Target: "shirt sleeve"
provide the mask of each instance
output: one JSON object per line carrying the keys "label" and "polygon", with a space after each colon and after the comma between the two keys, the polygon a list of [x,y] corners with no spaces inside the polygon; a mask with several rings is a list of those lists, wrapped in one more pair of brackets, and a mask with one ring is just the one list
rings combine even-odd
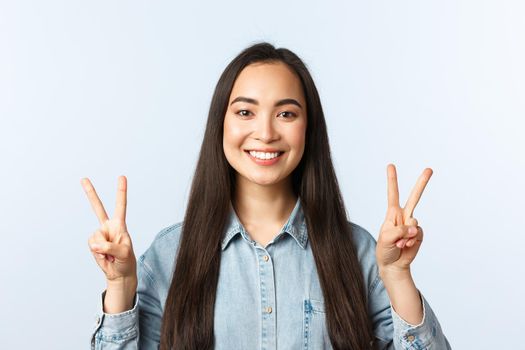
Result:
{"label": "shirt sleeve", "polygon": [[388,295],[380,277],[377,275],[369,291],[369,309],[372,320],[372,324],[375,336],[375,348],[382,350],[419,350],[430,349],[451,350],[450,344],[443,333],[437,318],[425,298],[420,293],[423,309],[423,319],[421,323],[417,325],[410,324],[404,320],[396,313],[391,304]]}
{"label": "shirt sleeve", "polygon": [[394,339],[399,343],[401,343],[401,349],[451,349],[450,345],[442,332],[441,327],[436,317],[425,298],[420,293],[423,310],[423,319],[421,323],[417,325],[413,325],[403,320],[395,311],[391,304],[392,315],[394,328]]}
{"label": "shirt sleeve", "polygon": [[162,316],[162,309],[153,277],[148,271],[147,267],[140,258],[138,264],[138,285],[133,308],[124,312],[116,314],[108,314],[103,312],[103,302],[106,291],[102,293],[101,303],[99,307],[100,312],[97,317],[97,321],[91,337],[91,350],[103,349],[112,350],[133,350],[142,349],[147,350],[159,348],[160,340],[160,332]]}
{"label": "shirt sleeve", "polygon": [[[138,306],[140,297],[136,294],[133,308],[124,312],[115,314],[108,314],[101,311],[97,317],[97,321],[91,339],[91,350],[100,349],[138,349],[137,342],[139,333],[138,324]],[[99,310],[103,310],[103,303],[106,291],[102,293]]]}

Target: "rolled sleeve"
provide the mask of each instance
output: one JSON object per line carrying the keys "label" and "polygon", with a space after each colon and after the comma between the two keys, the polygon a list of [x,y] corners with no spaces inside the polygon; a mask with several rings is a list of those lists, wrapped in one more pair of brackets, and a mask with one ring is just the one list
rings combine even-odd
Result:
{"label": "rolled sleeve", "polygon": [[423,313],[422,322],[416,325],[413,325],[407,322],[396,313],[393,307],[391,307],[391,311],[393,322],[394,334],[394,338],[402,345],[402,349],[414,349],[418,350],[427,349],[450,349],[450,345],[444,336],[437,318],[425,298],[419,293],[422,301]]}
{"label": "rolled sleeve", "polygon": [[423,317],[422,322],[416,325],[411,324],[402,319],[395,311],[392,306],[383,283],[376,271],[376,277],[369,288],[369,311],[375,336],[375,348],[382,350],[416,350],[429,349],[450,350],[451,347],[442,331],[440,324],[432,309],[420,292],[420,294],[423,310]]}
{"label": "rolled sleeve", "polygon": [[[139,296],[136,294],[133,308],[124,312],[115,314],[108,314],[101,311],[97,318],[91,339],[91,349],[96,350],[94,349],[102,348],[102,344],[104,344],[104,349],[112,349],[113,344],[115,349],[122,349],[122,347],[128,343],[136,343],[138,339],[139,330],[138,323],[138,312]],[[103,310],[103,303],[106,291],[104,291],[101,296],[99,310]]]}

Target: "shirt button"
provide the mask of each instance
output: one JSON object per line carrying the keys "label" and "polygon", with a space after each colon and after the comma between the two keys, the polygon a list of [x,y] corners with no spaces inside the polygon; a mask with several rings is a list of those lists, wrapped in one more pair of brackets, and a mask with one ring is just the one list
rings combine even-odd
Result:
{"label": "shirt button", "polygon": [[269,259],[270,258],[266,255],[263,256],[264,261],[266,261],[266,263]]}
{"label": "shirt button", "polygon": [[272,307],[268,307],[267,306],[266,311],[268,314],[272,313]]}
{"label": "shirt button", "polygon": [[407,338],[409,342],[413,342],[415,338],[413,335],[408,336]]}

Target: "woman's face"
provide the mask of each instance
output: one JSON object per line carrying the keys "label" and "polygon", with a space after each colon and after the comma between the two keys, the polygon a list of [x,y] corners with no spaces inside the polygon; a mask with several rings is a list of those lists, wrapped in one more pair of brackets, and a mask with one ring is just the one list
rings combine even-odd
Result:
{"label": "woman's face", "polygon": [[288,178],[299,163],[304,152],[307,117],[306,104],[300,80],[287,65],[281,62],[275,63],[253,63],[243,69],[235,81],[229,100],[224,122],[223,147],[228,162],[237,171],[237,181],[247,181],[261,185],[269,185],[276,184]]}

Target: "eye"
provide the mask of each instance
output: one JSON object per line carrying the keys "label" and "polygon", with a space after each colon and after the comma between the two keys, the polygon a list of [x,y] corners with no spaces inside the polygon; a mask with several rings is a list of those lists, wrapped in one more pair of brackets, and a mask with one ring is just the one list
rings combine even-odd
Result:
{"label": "eye", "polygon": [[247,117],[251,115],[251,112],[247,110],[240,110],[236,113],[239,115],[243,117]]}
{"label": "eye", "polygon": [[296,116],[296,114],[292,112],[286,111],[282,111],[284,112],[279,113],[279,116],[281,116],[285,118],[285,119],[289,119]]}

